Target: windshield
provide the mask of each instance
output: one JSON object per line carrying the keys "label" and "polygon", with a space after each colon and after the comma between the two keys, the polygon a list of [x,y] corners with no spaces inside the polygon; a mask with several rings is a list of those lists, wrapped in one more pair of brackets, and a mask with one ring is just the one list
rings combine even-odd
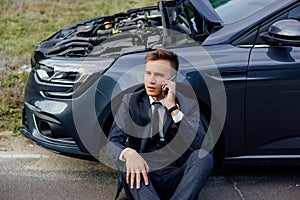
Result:
{"label": "windshield", "polygon": [[262,9],[268,5],[276,1],[277,0],[210,0],[210,1],[212,5],[215,9],[218,14],[222,19],[224,23],[224,24],[228,24],[236,22],[241,20],[249,16]]}

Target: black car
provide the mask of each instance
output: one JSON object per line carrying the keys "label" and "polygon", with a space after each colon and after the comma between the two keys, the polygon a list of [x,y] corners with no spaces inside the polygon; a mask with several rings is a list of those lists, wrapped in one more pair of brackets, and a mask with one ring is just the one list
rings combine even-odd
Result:
{"label": "black car", "polygon": [[300,158],[300,105],[300,0],[225,0],[221,1],[195,0],[159,1],[157,6],[134,9],[123,13],[86,20],[61,30],[37,46],[32,57],[32,67],[26,87],[23,115],[24,128],[21,133],[38,144],[50,150],[64,155],[87,159],[95,159],[99,157],[99,150],[105,143],[116,110],[124,94],[139,89],[143,83],[144,57],[151,50],[162,47],[174,51],[180,57],[180,69],[177,81],[178,90],[197,99],[202,110],[202,120],[206,127],[207,135],[205,142],[206,148],[214,149],[215,158],[220,158],[227,165],[274,164],[299,164]]}

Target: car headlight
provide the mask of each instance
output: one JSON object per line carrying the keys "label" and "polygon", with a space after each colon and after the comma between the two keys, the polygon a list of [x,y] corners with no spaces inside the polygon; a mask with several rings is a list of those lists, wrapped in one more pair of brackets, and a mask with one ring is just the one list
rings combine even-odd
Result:
{"label": "car headlight", "polygon": [[101,74],[113,63],[114,59],[108,58],[87,58],[83,59],[79,59],[75,60],[75,59],[70,60],[66,59],[48,59],[40,61],[39,64],[34,67],[39,79],[46,82],[65,84],[74,84],[78,83],[83,82],[91,75],[95,73]]}
{"label": "car headlight", "polygon": [[[72,60],[64,59],[49,59],[40,61],[39,64],[35,64],[33,68],[38,78],[41,82],[50,83],[52,84],[51,87],[47,87],[47,89],[40,91],[43,95],[51,97],[71,98],[80,95],[103,74],[103,72],[111,66],[115,59],[109,58],[94,58],[76,59],[72,58]],[[63,85],[65,87],[60,87]]]}

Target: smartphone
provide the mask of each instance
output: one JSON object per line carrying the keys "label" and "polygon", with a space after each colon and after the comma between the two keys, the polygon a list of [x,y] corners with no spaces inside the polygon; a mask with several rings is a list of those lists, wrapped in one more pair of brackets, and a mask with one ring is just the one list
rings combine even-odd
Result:
{"label": "smartphone", "polygon": [[[165,85],[162,85],[162,95],[164,96],[168,94],[168,89],[165,91],[164,92]],[[173,81],[175,80],[176,76],[175,74],[168,79],[168,80]]]}

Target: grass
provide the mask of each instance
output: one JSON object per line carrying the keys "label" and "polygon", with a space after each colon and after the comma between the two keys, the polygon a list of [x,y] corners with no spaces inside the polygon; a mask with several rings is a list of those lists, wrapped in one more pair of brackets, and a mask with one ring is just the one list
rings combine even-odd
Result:
{"label": "grass", "polygon": [[0,93],[1,97],[0,104],[0,130],[11,130],[17,132],[22,128],[21,119],[21,112],[24,100],[23,97],[25,84],[28,74],[23,68],[30,68],[30,57],[35,48],[41,41],[46,39],[54,33],[61,29],[79,21],[99,16],[111,14],[127,10],[128,9],[150,5],[155,5],[157,1],[153,0],[131,0],[127,1],[121,0],[32,0],[0,0],[0,33],[1,37],[0,48]]}

